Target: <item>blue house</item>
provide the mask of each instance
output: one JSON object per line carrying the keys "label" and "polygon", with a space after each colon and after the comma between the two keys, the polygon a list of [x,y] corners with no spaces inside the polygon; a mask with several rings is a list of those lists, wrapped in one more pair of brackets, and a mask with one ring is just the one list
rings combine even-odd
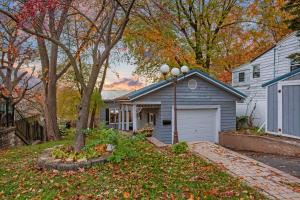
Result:
{"label": "blue house", "polygon": [[[185,75],[178,77],[177,90],[177,116],[179,141],[210,141],[218,143],[219,138],[218,133],[221,131],[230,131],[236,129],[236,102],[243,101],[246,95],[235,89],[215,79],[203,72],[198,70],[192,70]],[[146,127],[153,128],[153,136],[165,143],[172,144],[174,125],[173,86],[171,80],[165,80],[153,84],[136,91],[131,92],[118,98],[106,101],[107,108],[101,112],[101,120],[105,122],[109,127],[127,131],[137,131]]]}

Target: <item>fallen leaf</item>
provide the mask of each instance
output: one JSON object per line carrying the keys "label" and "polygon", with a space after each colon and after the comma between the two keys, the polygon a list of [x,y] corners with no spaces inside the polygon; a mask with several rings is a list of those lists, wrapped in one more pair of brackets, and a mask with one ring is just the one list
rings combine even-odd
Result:
{"label": "fallen leaf", "polygon": [[130,193],[128,192],[124,192],[123,195],[124,198],[126,199],[130,198]]}

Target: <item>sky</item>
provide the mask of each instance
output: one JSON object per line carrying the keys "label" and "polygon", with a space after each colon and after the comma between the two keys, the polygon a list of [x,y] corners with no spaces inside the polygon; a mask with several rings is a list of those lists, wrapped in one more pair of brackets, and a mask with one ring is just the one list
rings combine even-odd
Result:
{"label": "sky", "polygon": [[145,79],[142,78],[136,75],[134,75],[134,72],[137,66],[136,66],[125,61],[121,62],[114,62],[110,64],[110,68],[108,69],[107,76],[105,81],[104,90],[126,90],[130,91],[139,89],[145,86],[146,84]]}
{"label": "sky", "polygon": [[132,57],[128,56],[129,53],[127,48],[121,45],[118,45],[112,52],[110,58],[110,63],[105,82],[104,89],[105,90],[122,90],[131,91],[139,89],[147,85],[147,84],[144,78],[137,76],[134,72],[137,67],[134,63],[134,59]]}

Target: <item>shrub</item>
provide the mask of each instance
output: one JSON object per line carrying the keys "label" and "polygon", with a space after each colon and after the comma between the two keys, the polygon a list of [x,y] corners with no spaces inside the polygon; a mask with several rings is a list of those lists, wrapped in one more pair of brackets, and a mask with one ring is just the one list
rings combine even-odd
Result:
{"label": "shrub", "polygon": [[67,153],[65,152],[60,148],[55,148],[52,152],[52,157],[56,158],[57,159],[63,159],[67,157]]}
{"label": "shrub", "polygon": [[236,126],[237,130],[239,130],[243,128],[247,128],[248,127],[248,123],[247,125],[249,118],[248,116],[239,116],[241,117],[237,117],[236,120]]}
{"label": "shrub", "polygon": [[81,159],[89,159],[97,157],[101,155],[105,152],[107,148],[107,144],[111,144],[114,148],[112,154],[108,158],[109,161],[116,163],[121,162],[121,160],[138,156],[139,151],[137,147],[138,147],[141,141],[145,139],[145,136],[140,134],[129,137],[123,134],[121,134],[117,131],[113,129],[88,129],[83,132],[90,138],[88,139],[93,141],[83,147],[81,153],[74,153],[72,146],[57,147],[53,150],[52,155],[54,158],[66,160],[64,159],[71,159],[75,161]]}
{"label": "shrub", "polygon": [[88,135],[91,138],[93,138],[93,142],[85,146],[83,149],[85,151],[88,149],[93,148],[98,145],[101,144],[111,144],[114,148],[111,156],[109,156],[108,160],[115,163],[121,162],[123,159],[136,157],[138,154],[137,147],[139,142],[143,140],[146,137],[140,134],[129,137],[113,129],[105,129],[101,128],[103,129],[90,129]]}
{"label": "shrub", "polygon": [[186,142],[179,142],[181,143],[174,144],[171,148],[173,153],[178,154],[186,153],[188,150],[188,146]]}
{"label": "shrub", "polygon": [[139,152],[136,147],[137,147],[139,142],[143,140],[144,140],[145,137],[141,135],[134,135],[136,136],[129,137],[119,134],[115,139],[116,139],[113,144],[115,147],[115,148],[112,154],[108,159],[108,160],[112,162],[117,163],[121,162],[121,160],[128,158],[132,158],[137,157]]}

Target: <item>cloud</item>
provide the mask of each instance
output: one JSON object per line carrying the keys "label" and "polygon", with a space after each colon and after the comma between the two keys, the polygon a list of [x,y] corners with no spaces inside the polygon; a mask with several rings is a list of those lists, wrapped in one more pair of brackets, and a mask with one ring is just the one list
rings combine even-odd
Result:
{"label": "cloud", "polygon": [[135,78],[122,78],[112,83],[105,84],[104,87],[105,90],[136,90],[141,88],[145,86],[145,84],[139,80]]}

